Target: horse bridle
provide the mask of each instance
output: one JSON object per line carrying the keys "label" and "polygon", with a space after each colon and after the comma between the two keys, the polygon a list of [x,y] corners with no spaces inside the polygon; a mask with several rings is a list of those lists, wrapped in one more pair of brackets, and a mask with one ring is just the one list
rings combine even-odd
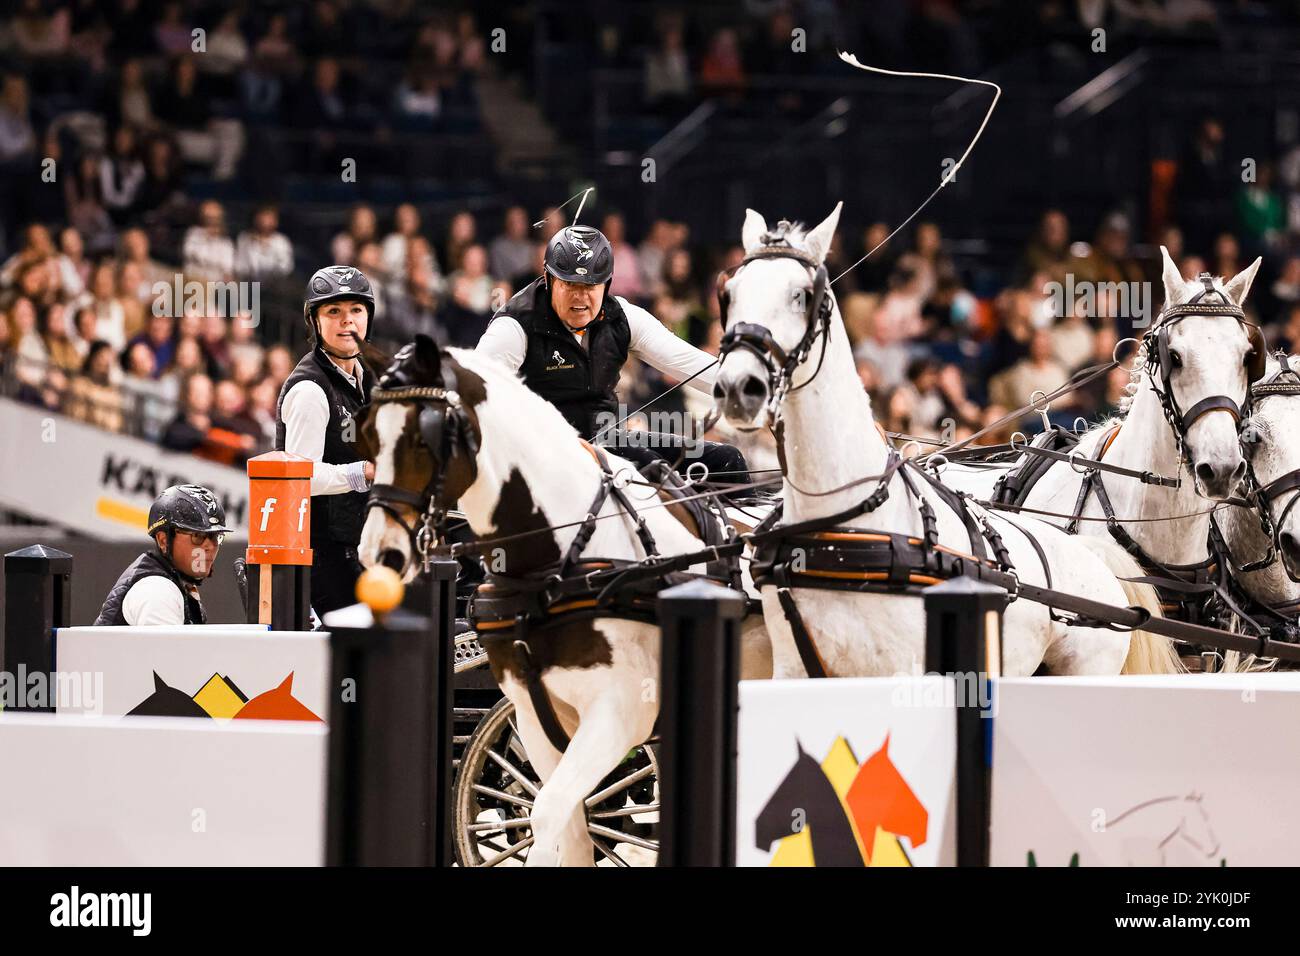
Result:
{"label": "horse bridle", "polygon": [[[1225,293],[1214,287],[1212,275],[1202,272],[1197,278],[1205,287],[1185,303],[1165,307],[1150,333],[1154,336],[1154,349],[1149,343],[1146,349],[1146,362],[1152,389],[1160,399],[1163,411],[1174,432],[1181,462],[1191,464],[1191,453],[1187,435],[1193,424],[1204,415],[1214,411],[1231,413],[1239,432],[1250,411],[1251,385],[1263,377],[1266,367],[1267,353],[1263,335],[1258,325],[1248,320],[1240,306],[1230,301]],[[1248,329],[1248,336],[1253,350],[1247,370],[1247,392],[1242,406],[1228,395],[1214,395],[1201,399],[1185,412],[1178,405],[1171,382],[1174,366],[1168,339],[1170,330],[1185,318],[1192,316],[1220,316],[1231,316]],[[1209,293],[1218,296],[1220,303],[1202,302]]]}
{"label": "horse bridle", "polygon": [[[371,392],[370,404],[411,403],[418,407],[417,428],[421,441],[433,460],[434,467],[422,491],[418,494],[393,484],[376,484],[372,486],[366,508],[379,508],[405,530],[410,540],[412,556],[418,555],[424,572],[428,571],[439,536],[443,531],[447,516],[447,508],[441,500],[447,469],[458,451],[463,451],[472,458],[478,453],[478,441],[459,392],[446,386],[449,371],[444,365],[439,368],[440,384],[435,386],[407,384],[405,370],[399,366],[409,356],[412,346],[405,346]],[[406,506],[419,516],[418,525],[406,519],[400,506]]]}
{"label": "horse bridle", "polygon": [[[1253,465],[1247,455],[1246,497],[1252,502],[1262,531],[1269,541],[1269,550],[1264,558],[1237,566],[1229,551],[1228,556],[1237,572],[1259,571],[1274,562],[1281,547],[1280,532],[1290,513],[1300,502],[1300,468],[1286,472],[1262,486],[1255,475]],[[1300,370],[1293,369],[1286,354],[1280,350],[1275,356],[1280,367],[1274,375],[1252,386],[1251,391],[1254,402],[1258,404],[1271,395],[1300,395]],[[1276,521],[1272,517],[1272,505],[1287,491],[1295,492],[1286,503]],[[1300,583],[1300,579],[1282,562],[1283,571],[1292,582]]]}
{"label": "horse bridle", "polygon": [[[789,236],[794,224],[782,219],[774,228],[762,234],[759,247],[745,255],[739,264],[718,274],[716,288],[724,333],[720,345],[720,356],[724,357],[739,348],[751,352],[762,362],[766,370],[771,395],[769,409],[774,417],[785,394],[802,388],[811,383],[819,374],[826,354],[833,303],[830,296],[828,271],[823,263],[790,244]],[[814,272],[810,299],[805,312],[805,331],[799,342],[788,352],[778,344],[767,327],[751,323],[739,323],[728,329],[729,295],[726,284],[745,265],[757,259],[783,259],[795,260]],[[809,356],[819,336],[823,342],[817,367],[809,379],[791,389],[794,372]]]}

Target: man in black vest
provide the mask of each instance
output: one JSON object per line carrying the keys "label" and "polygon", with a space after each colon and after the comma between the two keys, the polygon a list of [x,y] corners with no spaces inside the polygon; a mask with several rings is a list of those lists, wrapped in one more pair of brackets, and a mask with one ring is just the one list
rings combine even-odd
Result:
{"label": "man in black vest", "polygon": [[590,226],[569,226],[556,233],[546,249],[544,274],[519,291],[494,317],[475,350],[493,356],[521,374],[526,385],[556,406],[583,438],[594,441],[641,465],[658,457],[673,463],[683,472],[698,460],[717,481],[740,484],[749,481],[745,457],[733,446],[667,434],[627,432],[614,427],[619,419],[615,390],[629,354],[703,392],[710,394],[715,375],[714,358],[677,337],[648,311],[608,292],[613,272],[613,249],[603,233]]}
{"label": "man in black vest", "polygon": [[198,587],[211,574],[220,545],[229,529],[225,524],[224,509],[212,492],[202,486],[187,484],[168,488],[156,499],[149,511],[147,529],[158,550],[142,554],[126,568],[109,593],[94,625],[174,625],[207,623],[200,600]]}
{"label": "man in black vest", "polygon": [[366,276],[353,267],[335,265],[318,270],[309,281],[303,313],[314,348],[304,356],[282,386],[277,406],[276,449],[310,458],[315,462],[311,484],[311,545],[313,552],[310,601],[318,617],[355,602],[355,583],[362,569],[356,554],[366,511],[367,492],[374,477],[374,463],[356,458],[357,427],[354,416],[369,397],[374,377],[359,359],[361,341],[369,339],[375,304],[374,292]]}

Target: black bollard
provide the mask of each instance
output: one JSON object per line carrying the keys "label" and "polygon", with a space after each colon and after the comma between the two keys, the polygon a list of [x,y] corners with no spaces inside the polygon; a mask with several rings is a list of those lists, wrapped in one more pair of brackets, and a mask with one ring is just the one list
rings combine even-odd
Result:
{"label": "black bollard", "polygon": [[367,613],[358,605],[329,615],[332,652],[326,847],[328,866],[445,866],[451,864],[451,733],[455,562],[434,562],[431,618],[398,608],[368,626],[336,626],[338,618]]}
{"label": "black bollard", "polygon": [[[71,625],[71,581],[74,559],[70,554],[38,544],[4,555],[5,588],[5,628],[3,645],[0,649],[0,669],[17,675],[21,672],[52,675],[56,667],[54,629]],[[23,703],[22,693],[10,709],[55,712],[52,689],[45,706],[30,707]],[[25,679],[19,679],[19,686],[25,686]]]}
{"label": "black bollard", "polygon": [[992,679],[1001,676],[1001,618],[1007,595],[1002,588],[962,576],[925,589],[926,631],[926,672],[947,675],[955,682],[956,724],[956,789],[957,793],[956,850],[958,866],[988,866],[989,857],[992,739]]}
{"label": "black bollard", "polygon": [[660,839],[659,866],[734,866],[738,689],[740,666],[740,630],[747,602],[739,593],[706,581],[692,581],[660,592],[658,605],[662,637],[660,689]]}

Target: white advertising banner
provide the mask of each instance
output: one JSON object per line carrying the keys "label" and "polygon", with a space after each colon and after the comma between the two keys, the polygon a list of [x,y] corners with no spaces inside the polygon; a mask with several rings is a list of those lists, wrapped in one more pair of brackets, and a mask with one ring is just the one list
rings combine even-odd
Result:
{"label": "white advertising banner", "polygon": [[173,484],[196,483],[209,488],[223,503],[229,525],[240,539],[246,538],[248,481],[244,471],[173,452],[142,440],[108,432],[64,416],[7,399],[0,399],[0,505],[97,538],[138,540],[145,530],[148,508],[160,492]]}
{"label": "white advertising banner", "polygon": [[76,627],[59,629],[56,635],[56,707],[60,714],[133,715],[230,719],[323,721],[327,718],[330,663],[328,636],[325,632],[274,632],[259,626],[208,626],[176,627]]}
{"label": "white advertising banner", "polygon": [[740,683],[737,785],[737,866],[875,866],[952,865],[955,861],[955,714],[948,680],[936,677],[815,680],[747,681]]}
{"label": "white advertising banner", "polygon": [[0,714],[0,767],[25,769],[0,786],[0,866],[319,866],[324,864],[327,733],[323,725],[260,721],[215,722],[161,718],[106,718]]}
{"label": "white advertising banner", "polygon": [[991,863],[1006,866],[1195,866],[1296,865],[1300,860],[1300,820],[1294,811],[1300,788],[1300,673],[1151,677],[1005,679],[997,682],[998,714],[993,727]]}

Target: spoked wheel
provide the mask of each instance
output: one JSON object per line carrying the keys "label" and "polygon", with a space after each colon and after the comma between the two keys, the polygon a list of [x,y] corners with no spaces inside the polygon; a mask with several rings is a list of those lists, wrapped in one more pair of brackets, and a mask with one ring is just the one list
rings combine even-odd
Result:
{"label": "spoked wheel", "polygon": [[[489,711],[471,737],[461,757],[454,789],[456,858],[461,866],[522,865],[533,842],[530,815],[541,781],[527,759],[514,722],[514,706],[504,698]],[[653,866],[657,859],[659,814],[657,764],[652,744],[636,747],[587,800],[588,829],[596,847],[596,864],[611,866]]]}

